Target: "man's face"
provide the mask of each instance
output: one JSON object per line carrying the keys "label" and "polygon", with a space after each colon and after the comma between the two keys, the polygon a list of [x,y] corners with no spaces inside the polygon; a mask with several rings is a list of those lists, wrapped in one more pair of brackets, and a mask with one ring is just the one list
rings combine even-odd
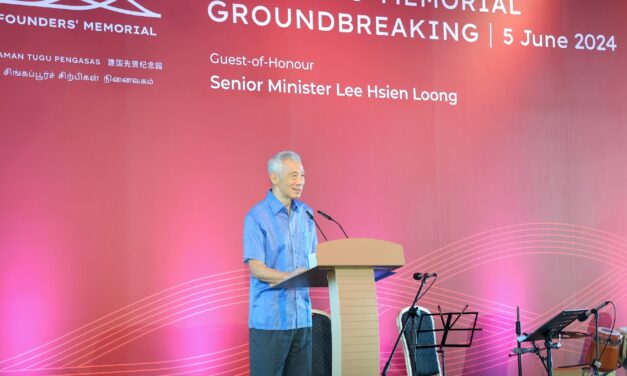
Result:
{"label": "man's face", "polygon": [[283,167],[280,174],[271,174],[271,181],[276,187],[279,198],[285,200],[291,200],[300,198],[304,186],[305,180],[304,170],[302,165],[300,162],[289,159],[285,159],[283,162]]}

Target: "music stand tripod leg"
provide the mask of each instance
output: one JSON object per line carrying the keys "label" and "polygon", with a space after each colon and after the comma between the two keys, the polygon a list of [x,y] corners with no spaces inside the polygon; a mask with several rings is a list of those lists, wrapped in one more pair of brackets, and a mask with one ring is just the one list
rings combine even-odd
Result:
{"label": "music stand tripod leg", "polygon": [[550,335],[546,337],[545,338],[545,347],[547,351],[547,355],[546,357],[547,363],[547,368],[548,376],[553,376],[553,370],[552,351],[553,345],[551,336]]}
{"label": "music stand tripod leg", "polygon": [[442,348],[436,352],[440,353],[440,354],[442,366],[441,371],[441,376],[446,376],[446,372],[445,357],[445,352],[443,348]]}
{"label": "music stand tripod leg", "polygon": [[452,314],[448,313],[450,314],[447,314],[447,319],[443,326],[442,340],[441,341],[440,347],[438,351],[441,355],[441,360],[442,364],[441,371],[442,376],[446,376],[446,372],[445,353],[444,348],[448,336],[449,330],[452,326],[451,322],[452,318]]}

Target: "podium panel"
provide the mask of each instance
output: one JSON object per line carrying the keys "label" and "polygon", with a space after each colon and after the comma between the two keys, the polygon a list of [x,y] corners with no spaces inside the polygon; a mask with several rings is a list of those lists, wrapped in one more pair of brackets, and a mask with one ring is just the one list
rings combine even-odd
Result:
{"label": "podium panel", "polygon": [[373,268],[347,268],[339,267],[329,272],[328,276],[331,307],[331,316],[333,359],[333,375],[355,376],[370,375],[378,375],[380,363],[379,333],[378,316]]}

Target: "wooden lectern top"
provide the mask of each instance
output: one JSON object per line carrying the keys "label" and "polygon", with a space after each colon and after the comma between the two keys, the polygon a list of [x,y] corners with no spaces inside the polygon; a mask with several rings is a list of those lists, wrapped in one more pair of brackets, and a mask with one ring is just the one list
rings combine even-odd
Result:
{"label": "wooden lectern top", "polygon": [[375,277],[386,275],[391,271],[405,264],[403,250],[401,245],[381,240],[357,238],[350,238],[319,243],[316,252],[317,265],[302,273],[285,280],[272,287],[277,288],[322,287],[328,286],[327,276],[328,272],[337,268],[369,268],[374,269]]}
{"label": "wooden lectern top", "polygon": [[317,266],[331,267],[346,266],[389,267],[397,268],[405,264],[402,246],[398,244],[381,240],[358,238],[343,239],[325,242],[319,244],[316,251],[317,259]]}

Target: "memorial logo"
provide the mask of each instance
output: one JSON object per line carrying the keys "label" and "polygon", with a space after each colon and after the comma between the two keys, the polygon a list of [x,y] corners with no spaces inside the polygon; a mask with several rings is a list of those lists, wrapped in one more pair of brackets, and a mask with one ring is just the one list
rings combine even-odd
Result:
{"label": "memorial logo", "polygon": [[0,4],[6,4],[24,6],[80,11],[85,11],[97,9],[105,9],[111,11],[128,15],[153,18],[161,18],[160,14],[151,11],[144,7],[134,0],[84,0],[80,1],[62,0],[0,0]]}

